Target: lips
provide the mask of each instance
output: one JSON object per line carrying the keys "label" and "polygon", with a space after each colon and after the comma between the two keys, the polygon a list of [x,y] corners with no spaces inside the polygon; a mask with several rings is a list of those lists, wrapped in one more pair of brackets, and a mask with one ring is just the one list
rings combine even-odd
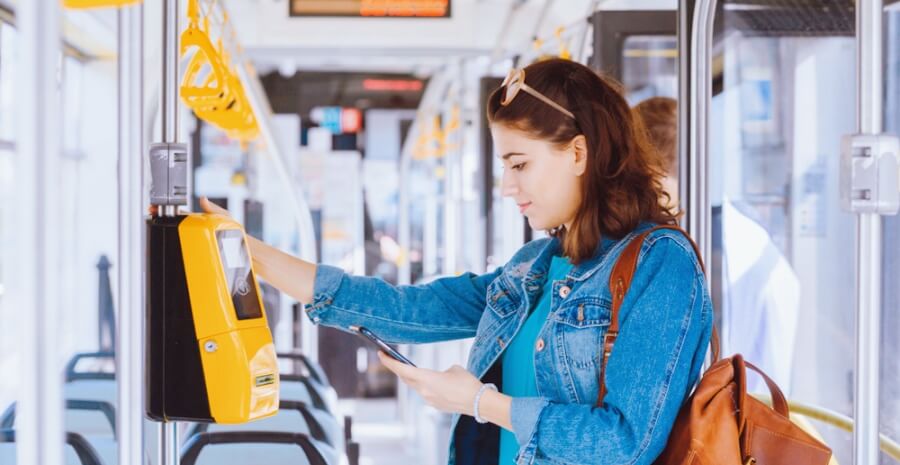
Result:
{"label": "lips", "polygon": [[531,202],[528,202],[524,203],[518,203],[517,205],[519,206],[520,212],[520,213],[524,213],[524,212],[527,208],[531,206],[532,203]]}

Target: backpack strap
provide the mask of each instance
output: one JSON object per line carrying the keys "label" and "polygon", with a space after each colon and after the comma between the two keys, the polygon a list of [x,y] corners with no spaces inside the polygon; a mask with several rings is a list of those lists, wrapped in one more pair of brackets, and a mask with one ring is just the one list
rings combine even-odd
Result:
{"label": "backpack strap", "polygon": [[[681,232],[691,243],[701,266],[705,274],[705,267],[698,247],[689,234],[676,225],[660,225],[642,233],[630,241],[617,260],[610,275],[609,286],[612,296],[610,325],[604,337],[599,378],[599,387],[596,405],[601,406],[607,391],[605,381],[606,367],[619,332],[619,311],[629,288],[636,269],[638,260],[643,243],[647,236],[657,230],[667,229]],[[711,341],[713,353],[713,363],[719,360],[719,343],[717,331],[714,326]]]}

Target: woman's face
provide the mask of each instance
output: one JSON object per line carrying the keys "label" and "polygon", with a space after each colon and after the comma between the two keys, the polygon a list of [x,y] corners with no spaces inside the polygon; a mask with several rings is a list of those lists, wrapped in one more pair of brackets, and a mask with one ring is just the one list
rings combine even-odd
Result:
{"label": "woman's face", "polygon": [[496,153],[502,159],[504,168],[502,179],[502,196],[513,198],[522,213],[526,216],[531,227],[536,230],[547,230],[564,224],[569,230],[581,203],[580,176],[584,173],[586,160],[585,140],[583,136],[578,136],[563,149],[547,141],[530,138],[528,133],[500,124],[495,124],[491,128]]}

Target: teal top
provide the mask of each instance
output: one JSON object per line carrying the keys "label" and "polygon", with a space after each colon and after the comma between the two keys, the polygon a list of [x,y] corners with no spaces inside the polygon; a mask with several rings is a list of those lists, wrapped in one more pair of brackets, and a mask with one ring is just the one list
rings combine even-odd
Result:
{"label": "teal top", "polygon": [[[538,396],[534,364],[534,351],[537,338],[549,314],[553,282],[564,279],[573,266],[566,257],[553,256],[549,272],[540,298],[532,309],[522,327],[506,348],[502,356],[502,392],[512,397],[534,397]],[[501,428],[500,441],[499,465],[515,465],[515,460],[519,445],[514,434],[510,431]]]}

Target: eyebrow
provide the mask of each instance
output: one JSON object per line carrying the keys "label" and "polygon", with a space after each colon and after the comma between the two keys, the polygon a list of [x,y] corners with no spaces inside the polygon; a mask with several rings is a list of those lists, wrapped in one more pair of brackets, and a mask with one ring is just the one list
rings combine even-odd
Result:
{"label": "eyebrow", "polygon": [[516,152],[509,152],[501,156],[501,157],[504,161],[513,156],[521,156],[525,155],[524,153]]}

